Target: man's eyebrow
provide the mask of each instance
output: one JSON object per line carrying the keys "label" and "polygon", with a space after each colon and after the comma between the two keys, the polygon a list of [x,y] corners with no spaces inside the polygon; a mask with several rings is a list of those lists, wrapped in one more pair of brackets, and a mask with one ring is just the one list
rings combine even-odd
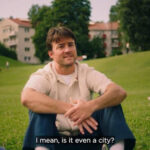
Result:
{"label": "man's eyebrow", "polygon": [[[64,42],[62,43],[58,43],[58,45],[64,45],[66,43]],[[67,42],[67,43],[72,44],[76,43],[72,41],[71,42]]]}
{"label": "man's eyebrow", "polygon": [[71,44],[74,44],[76,42],[72,41],[67,43]]}
{"label": "man's eyebrow", "polygon": [[58,43],[58,45],[64,45],[66,43]]}

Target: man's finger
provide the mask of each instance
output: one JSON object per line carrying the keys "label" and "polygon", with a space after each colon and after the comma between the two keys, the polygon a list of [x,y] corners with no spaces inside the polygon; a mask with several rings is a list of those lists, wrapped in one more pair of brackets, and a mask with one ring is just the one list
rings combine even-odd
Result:
{"label": "man's finger", "polygon": [[82,124],[85,129],[90,133],[92,134],[93,132],[86,122],[83,122]]}
{"label": "man's finger", "polygon": [[89,120],[95,124],[97,126],[98,126],[98,122],[92,117],[89,117]]}
{"label": "man's finger", "polygon": [[66,117],[71,117],[69,116],[73,115],[74,111],[75,113],[75,108],[72,108],[68,110],[64,115]]}
{"label": "man's finger", "polygon": [[76,122],[79,118],[80,117],[74,116],[75,117],[70,116],[69,119],[74,122]]}
{"label": "man's finger", "polygon": [[74,126],[81,124],[84,119],[85,118],[81,117],[79,118],[75,121],[74,122]]}
{"label": "man's finger", "polygon": [[83,125],[81,124],[78,126],[81,133],[81,134],[85,134],[84,133]]}
{"label": "man's finger", "polygon": [[68,117],[73,121],[76,122],[80,117],[78,113],[79,112],[73,112],[75,113],[71,113],[73,114]]}
{"label": "man's finger", "polygon": [[97,130],[97,126],[90,120],[88,119],[84,121],[89,125],[89,126],[95,130]]}

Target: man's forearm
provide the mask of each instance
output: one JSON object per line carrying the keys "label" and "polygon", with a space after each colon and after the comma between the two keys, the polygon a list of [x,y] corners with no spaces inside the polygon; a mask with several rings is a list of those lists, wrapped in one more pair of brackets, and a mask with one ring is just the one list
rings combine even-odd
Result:
{"label": "man's forearm", "polygon": [[25,88],[27,89],[24,89],[21,95],[21,102],[24,106],[28,108],[34,112],[39,113],[49,113],[64,114],[67,110],[71,108],[71,104],[63,102],[64,101],[55,100],[46,95],[29,88]]}
{"label": "man's forearm", "polygon": [[121,87],[113,83],[109,85],[108,86],[108,87],[105,93],[99,97],[89,102],[90,103],[89,105],[93,107],[94,111],[108,107],[115,106],[119,104],[125,99],[127,94],[126,93]]}
{"label": "man's forearm", "polygon": [[86,102],[87,101],[82,101],[80,102],[76,105],[68,110],[65,114],[65,116],[69,118],[76,123],[74,124],[77,125],[81,123],[84,120],[91,116],[92,113],[96,111],[102,109],[120,104],[122,101],[126,96],[126,92],[119,86],[114,83],[111,83],[107,88],[103,95],[93,100]]}
{"label": "man's forearm", "polygon": [[[71,104],[63,102],[64,101],[55,100],[47,96],[46,95],[36,91],[32,89],[26,88],[28,89],[23,90],[21,96],[21,101],[24,106],[28,108],[34,112],[39,113],[50,113],[61,114],[65,114],[72,106]],[[83,128],[84,128],[90,133],[93,131],[90,128],[90,127],[95,130],[97,129],[97,122],[91,117],[89,117],[89,118],[82,122],[83,123],[79,125],[79,129],[82,134],[84,134]]]}

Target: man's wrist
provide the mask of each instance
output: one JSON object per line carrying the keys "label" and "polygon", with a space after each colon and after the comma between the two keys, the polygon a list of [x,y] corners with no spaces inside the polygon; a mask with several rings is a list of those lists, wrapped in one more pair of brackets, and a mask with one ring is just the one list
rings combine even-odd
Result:
{"label": "man's wrist", "polygon": [[68,103],[67,102],[64,108],[64,112],[65,110],[64,114],[71,108],[73,107],[72,104]]}
{"label": "man's wrist", "polygon": [[92,100],[90,101],[89,102],[89,106],[91,110],[92,108],[92,112],[98,111],[97,110],[97,106],[96,101]]}

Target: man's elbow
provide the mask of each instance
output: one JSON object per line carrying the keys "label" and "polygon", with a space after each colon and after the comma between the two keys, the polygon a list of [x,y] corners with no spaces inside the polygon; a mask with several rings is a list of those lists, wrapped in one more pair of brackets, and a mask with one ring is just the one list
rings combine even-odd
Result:
{"label": "man's elbow", "polygon": [[26,107],[28,106],[29,101],[28,94],[27,90],[23,90],[21,94],[21,104]]}
{"label": "man's elbow", "polygon": [[127,96],[127,92],[123,89],[121,88],[119,91],[119,96],[121,101],[123,101]]}

